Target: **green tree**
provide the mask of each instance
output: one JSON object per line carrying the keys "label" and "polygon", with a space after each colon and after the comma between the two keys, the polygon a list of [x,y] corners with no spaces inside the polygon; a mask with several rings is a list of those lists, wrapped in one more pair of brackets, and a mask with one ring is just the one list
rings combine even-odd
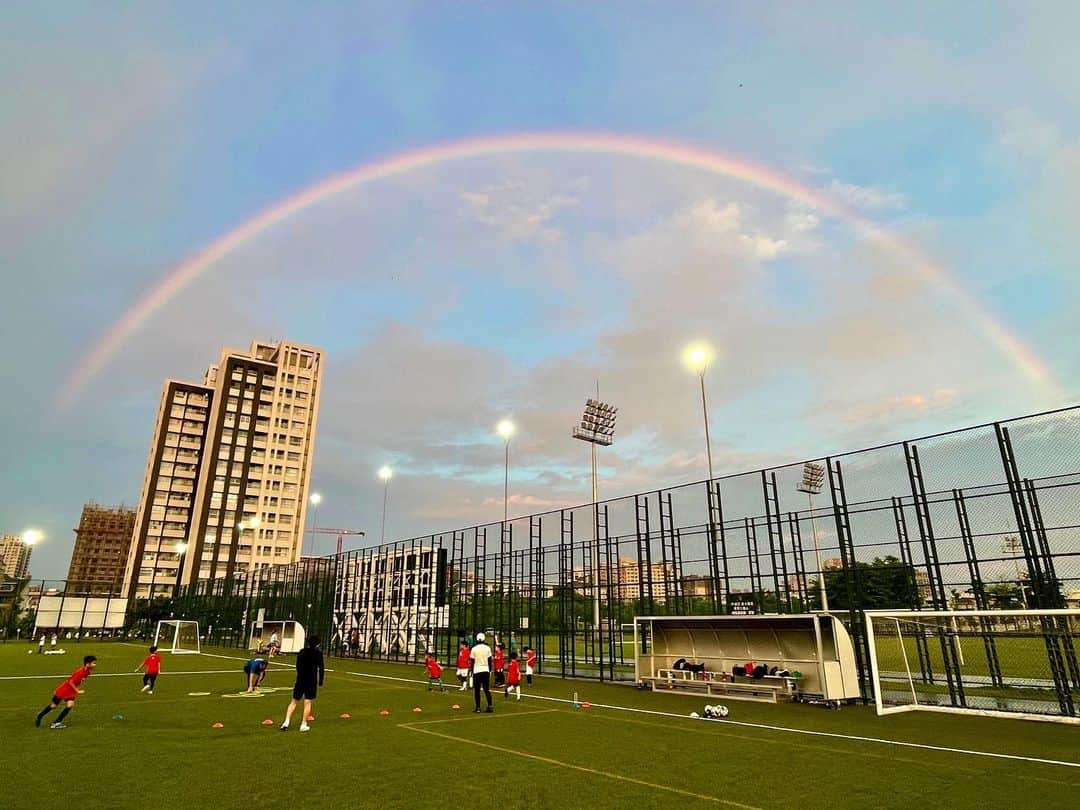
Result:
{"label": "green tree", "polygon": [[855,570],[850,573],[854,581],[854,605],[849,597],[847,576],[848,572],[842,569],[830,569],[825,572],[825,582],[830,608],[836,610],[847,610],[853,607],[858,610],[911,608],[918,607],[922,601],[918,588],[915,568],[890,555],[883,558],[875,558],[871,563],[857,562]]}

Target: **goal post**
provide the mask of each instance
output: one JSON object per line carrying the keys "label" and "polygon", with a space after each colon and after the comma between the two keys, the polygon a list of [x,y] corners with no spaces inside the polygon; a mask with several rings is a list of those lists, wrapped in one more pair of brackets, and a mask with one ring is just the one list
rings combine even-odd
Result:
{"label": "goal post", "polygon": [[199,626],[196,621],[184,620],[162,620],[158,622],[155,636],[154,645],[158,647],[159,651],[177,654],[199,654],[201,651],[199,631]]}
{"label": "goal post", "polygon": [[1080,723],[1080,609],[1040,610],[916,611],[867,611],[865,615],[875,702],[879,716],[917,710]]}

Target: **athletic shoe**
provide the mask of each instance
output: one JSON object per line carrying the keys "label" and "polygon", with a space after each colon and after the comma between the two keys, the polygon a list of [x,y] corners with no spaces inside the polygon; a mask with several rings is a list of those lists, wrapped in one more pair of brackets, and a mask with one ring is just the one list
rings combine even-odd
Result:
{"label": "athletic shoe", "polygon": [[485,711],[485,713],[493,713],[493,709],[490,705]]}
{"label": "athletic shoe", "polygon": [[481,709],[478,707],[473,710],[474,713],[481,713]]}
{"label": "athletic shoe", "polygon": [[147,693],[150,695],[152,695],[154,694],[153,690],[151,690]]}
{"label": "athletic shoe", "polygon": [[302,722],[304,723],[301,723],[300,728],[299,727],[300,732],[305,732],[310,731],[310,727],[306,722]]}
{"label": "athletic shoe", "polygon": [[58,722],[53,722],[50,727],[52,729],[64,729],[68,727],[62,723]]}
{"label": "athletic shoe", "polygon": [[287,731],[289,727],[289,723],[285,722],[283,722],[280,726],[280,730],[284,732],[285,731]]}

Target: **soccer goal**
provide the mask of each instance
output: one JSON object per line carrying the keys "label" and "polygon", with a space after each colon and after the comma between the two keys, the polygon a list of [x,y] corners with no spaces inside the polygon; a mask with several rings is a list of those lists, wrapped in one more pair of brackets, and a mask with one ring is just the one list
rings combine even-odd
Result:
{"label": "soccer goal", "polygon": [[1048,610],[948,611],[866,611],[866,623],[876,704],[878,715],[921,710],[1080,723],[1080,610]]}
{"label": "soccer goal", "polygon": [[197,622],[185,620],[161,620],[157,626],[154,643],[160,651],[178,654],[198,654],[202,651],[200,647],[199,626]]}

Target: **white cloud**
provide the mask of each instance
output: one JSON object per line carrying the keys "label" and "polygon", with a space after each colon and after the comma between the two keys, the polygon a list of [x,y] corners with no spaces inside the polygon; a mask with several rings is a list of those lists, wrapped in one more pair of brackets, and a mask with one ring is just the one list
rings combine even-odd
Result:
{"label": "white cloud", "polygon": [[839,200],[848,206],[862,210],[879,212],[901,210],[905,208],[907,204],[906,197],[901,193],[884,189],[874,186],[865,186],[847,183],[834,178],[824,190],[831,196]]}
{"label": "white cloud", "polygon": [[1036,115],[1028,109],[1016,108],[1006,113],[999,140],[1003,147],[1027,159],[1045,160],[1051,157],[1064,145],[1062,136],[1057,125]]}
{"label": "white cloud", "polygon": [[[465,203],[473,220],[496,230],[507,241],[531,241],[554,242],[559,240],[563,232],[552,222],[560,210],[577,207],[579,201],[576,197],[562,191],[538,196],[532,193],[521,182],[506,182],[496,185],[490,185],[478,191],[465,191],[460,194],[461,201]],[[587,187],[587,180],[580,179],[574,182],[574,188]]]}

